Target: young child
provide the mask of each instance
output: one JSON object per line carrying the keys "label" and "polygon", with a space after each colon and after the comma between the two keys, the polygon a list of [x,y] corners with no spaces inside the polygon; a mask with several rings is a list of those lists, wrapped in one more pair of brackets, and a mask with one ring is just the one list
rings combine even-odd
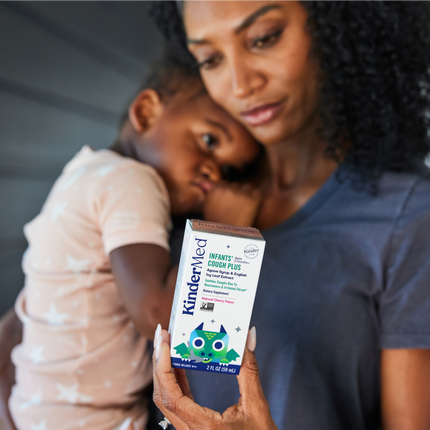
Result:
{"label": "young child", "polygon": [[[97,151],[85,146],[65,167],[52,189],[39,215],[24,228],[29,247],[22,261],[27,283],[16,301],[16,311],[24,326],[22,343],[14,349],[12,357],[16,368],[16,382],[9,403],[11,412],[18,430],[109,430],[122,427],[143,429],[148,415],[133,395],[151,382],[151,352],[147,347],[159,321],[166,327],[168,322],[177,269],[171,265],[168,241],[172,215],[202,212],[207,198],[222,180],[225,172],[240,171],[259,155],[259,147],[243,128],[209,98],[197,74],[168,62],[152,74],[146,89],[139,94],[129,108],[129,118],[124,124],[116,141],[110,149]],[[251,224],[257,205],[249,195],[229,191],[231,200],[240,210],[225,211],[226,223]]]}

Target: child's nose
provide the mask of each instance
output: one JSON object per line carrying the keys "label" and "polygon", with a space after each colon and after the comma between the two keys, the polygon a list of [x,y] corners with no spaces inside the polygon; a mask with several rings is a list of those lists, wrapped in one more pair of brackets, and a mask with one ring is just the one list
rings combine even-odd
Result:
{"label": "child's nose", "polygon": [[206,162],[202,163],[201,166],[200,171],[201,173],[204,177],[212,182],[220,182],[221,180],[221,170],[220,168],[214,161],[210,160],[206,160]]}

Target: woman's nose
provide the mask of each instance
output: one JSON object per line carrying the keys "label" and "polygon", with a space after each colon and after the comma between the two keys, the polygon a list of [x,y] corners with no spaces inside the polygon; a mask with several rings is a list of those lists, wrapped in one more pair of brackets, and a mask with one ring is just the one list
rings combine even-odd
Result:
{"label": "woman's nose", "polygon": [[240,58],[241,57],[237,57],[232,60],[230,70],[232,89],[234,97],[238,98],[242,98],[246,97],[250,95],[256,90],[260,88],[264,84],[265,80],[263,75],[257,71],[247,66],[246,61]]}

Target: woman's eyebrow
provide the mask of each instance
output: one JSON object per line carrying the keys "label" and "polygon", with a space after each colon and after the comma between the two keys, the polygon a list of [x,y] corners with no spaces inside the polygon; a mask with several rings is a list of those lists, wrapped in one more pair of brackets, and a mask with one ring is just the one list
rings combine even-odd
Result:
{"label": "woman's eyebrow", "polygon": [[274,9],[278,9],[282,7],[278,4],[269,4],[271,5],[266,5],[262,7],[252,14],[247,18],[235,29],[234,33],[237,35],[241,32],[247,28],[253,23],[261,16],[265,14]]}
{"label": "woman's eyebrow", "polygon": [[206,44],[210,43],[210,42],[204,39],[199,40],[193,39],[188,39],[188,37],[186,43],[188,44],[186,45],[193,44],[199,45]]}
{"label": "woman's eyebrow", "polygon": [[[262,7],[253,13],[248,17],[235,29],[234,34],[237,35],[247,28],[253,23],[261,16],[267,13],[272,10],[281,8],[280,4],[270,4]],[[207,40],[203,39],[199,40],[195,39],[187,39],[187,44],[195,44],[199,45],[211,43]]]}

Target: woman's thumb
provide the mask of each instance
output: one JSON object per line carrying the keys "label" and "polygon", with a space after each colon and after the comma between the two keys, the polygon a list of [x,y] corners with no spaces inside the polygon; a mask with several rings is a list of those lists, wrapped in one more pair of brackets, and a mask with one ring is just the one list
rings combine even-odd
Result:
{"label": "woman's thumb", "polygon": [[260,380],[258,365],[254,352],[256,347],[256,330],[254,326],[248,333],[247,345],[244,354],[241,369],[238,378],[240,392],[241,396],[239,402],[240,406],[243,410],[246,416],[258,420],[254,422],[260,423],[258,427],[252,428],[260,428],[278,430],[271,416],[268,403],[264,395]]}
{"label": "woman's thumb", "polygon": [[260,381],[258,364],[255,356],[256,340],[256,331],[255,327],[252,327],[248,334],[247,343],[245,349],[240,372],[238,378],[240,392],[244,402],[250,397],[260,396],[264,397]]}

